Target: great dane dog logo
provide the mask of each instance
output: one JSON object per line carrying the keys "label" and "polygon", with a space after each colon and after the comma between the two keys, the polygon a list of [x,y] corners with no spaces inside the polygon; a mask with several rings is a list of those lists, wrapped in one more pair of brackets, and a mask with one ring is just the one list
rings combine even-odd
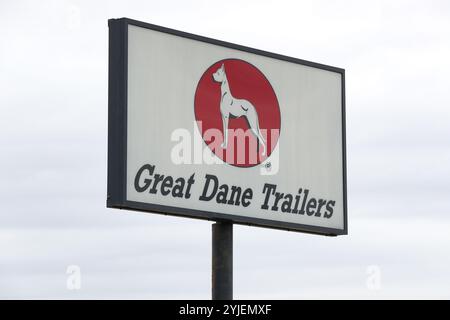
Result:
{"label": "great dane dog logo", "polygon": [[263,146],[262,155],[266,155],[266,143],[261,133],[260,128],[258,114],[252,103],[247,100],[234,98],[230,90],[230,86],[226,74],[224,64],[222,64],[220,68],[213,74],[213,79],[221,84],[221,89],[220,110],[222,119],[224,139],[221,147],[226,149],[228,142],[228,124],[230,119],[244,117],[247,121],[249,128],[253,134],[258,140],[261,145]]}
{"label": "great dane dog logo", "polygon": [[194,115],[201,137],[212,153],[222,161],[235,167],[248,168],[261,164],[270,165],[270,161],[266,160],[273,154],[278,141],[281,127],[281,115],[278,100],[274,89],[265,74],[254,65],[244,60],[235,58],[227,58],[215,62],[204,71],[198,82],[194,97]]}

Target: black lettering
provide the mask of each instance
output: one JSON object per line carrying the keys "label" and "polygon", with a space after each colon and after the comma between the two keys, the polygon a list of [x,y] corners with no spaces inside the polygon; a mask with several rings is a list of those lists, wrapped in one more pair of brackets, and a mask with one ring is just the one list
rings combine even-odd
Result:
{"label": "black lettering", "polygon": [[152,187],[149,192],[155,194],[157,193],[157,185],[163,180],[165,176],[163,175],[156,174],[154,177],[155,179]]}
{"label": "black lettering", "polygon": [[179,178],[175,180],[175,185],[172,190],[172,195],[173,197],[177,197],[182,198],[183,196],[183,191],[185,183],[185,179],[181,178]]}
{"label": "black lettering", "polygon": [[153,175],[153,173],[155,168],[156,167],[148,164],[145,164],[139,169],[135,177],[134,184],[135,189],[136,191],[141,193],[145,191],[150,185],[152,180],[150,179],[144,179],[144,184],[142,187],[139,183],[141,176],[144,171],[144,170],[148,170],[149,174],[149,176]]}
{"label": "black lettering", "polygon": [[228,199],[228,204],[233,205],[240,205],[240,199],[242,191],[243,190],[239,187],[235,186],[231,186],[231,193],[229,201]]}
{"label": "black lettering", "polygon": [[302,190],[302,188],[300,188],[298,192],[298,195],[295,196],[295,202],[294,209],[292,210],[292,214],[293,213],[297,214],[298,212],[298,207],[301,196]]}
{"label": "black lettering", "polygon": [[[163,181],[161,187],[161,194],[164,196],[168,195],[171,191],[171,189],[173,185],[173,179],[171,176],[167,176]],[[170,189],[167,189],[168,188]]]}
{"label": "black lettering", "polygon": [[278,211],[278,206],[277,206],[280,200],[284,197],[284,193],[282,193],[276,192],[275,195],[275,200],[273,205],[271,209],[271,210],[276,211]]}
{"label": "black lettering", "polygon": [[312,216],[314,213],[315,207],[316,209],[317,202],[315,198],[311,198],[308,202],[306,210],[306,212],[308,216]]}
{"label": "black lettering", "polygon": [[333,208],[335,204],[335,201],[331,200],[329,201],[328,202],[326,206],[326,212],[324,214],[324,218],[328,218],[328,219],[332,217],[333,212]]}
{"label": "black lettering", "polygon": [[220,190],[217,194],[216,200],[218,204],[219,203],[226,204],[227,202],[228,186],[225,184],[224,184],[219,187],[219,191]]}
{"label": "black lettering", "polygon": [[248,207],[249,206],[251,202],[249,201],[252,199],[253,193],[252,189],[248,188],[244,191],[244,192],[242,196],[242,204],[244,207]]}
{"label": "black lettering", "polygon": [[319,199],[318,202],[318,206],[317,210],[315,214],[316,217],[321,217],[321,210],[323,206],[327,203],[327,201],[323,199]]}
{"label": "black lettering", "polygon": [[281,210],[282,212],[286,212],[290,213],[291,211],[291,207],[293,199],[293,196],[291,194],[287,194],[284,197],[285,201],[283,201],[281,208]]}
{"label": "black lettering", "polygon": [[263,189],[263,195],[265,192],[265,199],[263,204],[261,207],[261,209],[265,209],[266,210],[269,208],[268,204],[270,195],[274,193],[276,189],[276,185],[270,184],[265,183]]}
{"label": "black lettering", "polygon": [[305,205],[309,194],[309,190],[307,189],[305,189],[304,192],[304,196],[302,202],[301,208],[299,212],[299,214],[305,214]]}
{"label": "black lettering", "polygon": [[186,192],[185,198],[188,199],[189,199],[191,195],[190,191],[192,186],[195,181],[194,176],[196,174],[192,174],[188,180],[188,182]]}
{"label": "black lettering", "polygon": [[[216,176],[207,174],[205,176],[206,180],[202,194],[199,199],[199,200],[204,201],[209,201],[214,198],[218,188],[218,180]],[[207,192],[209,188],[210,181],[212,181],[213,185],[213,187],[212,191],[210,195],[207,195]],[[192,175],[191,178],[193,177]]]}

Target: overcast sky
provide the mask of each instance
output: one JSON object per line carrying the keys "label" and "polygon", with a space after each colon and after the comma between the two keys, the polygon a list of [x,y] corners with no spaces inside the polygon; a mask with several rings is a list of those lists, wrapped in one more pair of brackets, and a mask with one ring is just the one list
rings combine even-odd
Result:
{"label": "overcast sky", "polygon": [[[281,298],[294,299],[329,298],[450,298],[450,4],[449,0],[395,1],[194,1],[2,1],[0,8],[0,298],[77,298],[210,299],[211,281],[211,222],[107,209],[106,200],[108,18],[126,17],[299,58],[340,67],[346,69],[349,235],[333,238],[243,226],[234,226],[234,298]],[[81,286],[79,290],[67,289],[68,266],[80,267]]]}

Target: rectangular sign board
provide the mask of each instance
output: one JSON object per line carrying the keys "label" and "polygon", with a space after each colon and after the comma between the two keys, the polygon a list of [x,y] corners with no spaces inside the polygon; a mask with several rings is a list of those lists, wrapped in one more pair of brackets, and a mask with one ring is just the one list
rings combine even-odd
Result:
{"label": "rectangular sign board", "polygon": [[326,235],[347,235],[345,133],[345,74],[343,69],[310,62],[123,18],[109,20],[108,167],[108,184],[107,207],[117,208],[220,221]]}

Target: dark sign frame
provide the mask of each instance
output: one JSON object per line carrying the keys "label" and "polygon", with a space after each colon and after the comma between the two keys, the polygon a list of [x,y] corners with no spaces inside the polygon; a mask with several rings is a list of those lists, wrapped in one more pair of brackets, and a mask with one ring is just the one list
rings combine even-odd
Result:
{"label": "dark sign frame", "polygon": [[[239,224],[325,235],[332,236],[348,234],[347,217],[346,150],[345,107],[345,70],[343,69],[298,59],[252,48],[171,29],[126,18],[108,20],[109,32],[109,64],[108,87],[108,149],[107,194],[107,207],[141,211],[216,221],[227,221]],[[341,75],[342,101],[342,145],[343,201],[344,229],[339,229],[292,223],[234,215],[176,207],[130,201],[126,200],[127,136],[127,91],[128,29],[129,25],[140,27],[177,36],[259,55],[338,73]]]}

